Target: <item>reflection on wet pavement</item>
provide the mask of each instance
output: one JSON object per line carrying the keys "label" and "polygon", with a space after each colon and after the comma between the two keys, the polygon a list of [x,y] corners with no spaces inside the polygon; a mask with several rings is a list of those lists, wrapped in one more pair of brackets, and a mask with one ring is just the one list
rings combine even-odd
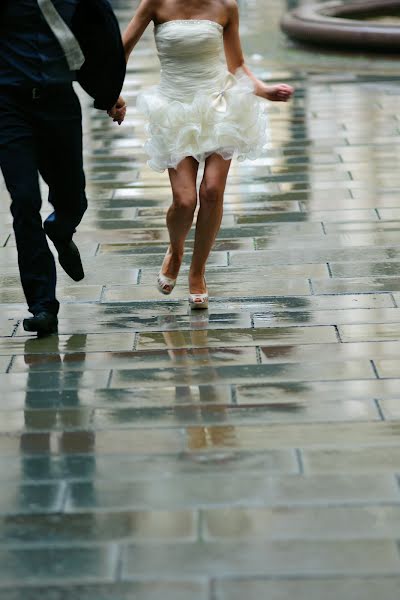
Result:
{"label": "reflection on wet pavement", "polygon": [[[154,284],[168,239],[163,220],[171,198],[167,178],[144,167],[142,120],[134,108],[137,92],[158,80],[150,29],[131,60],[124,92],[131,108],[125,126],[116,128],[83,97],[86,164],[90,207],[77,236],[88,276],[77,286],[59,272],[60,335],[38,340],[23,332],[24,301],[19,282],[7,193],[0,186],[0,387],[1,391],[0,450],[0,600],[224,600],[296,598],[300,600],[393,600],[398,597],[400,558],[397,541],[400,535],[400,307],[400,176],[400,95],[397,57],[315,51],[289,41],[279,32],[278,23],[284,7],[297,5],[297,0],[241,0],[243,44],[251,67],[268,81],[291,81],[298,89],[293,103],[269,106],[269,144],[259,161],[233,164],[225,200],[225,217],[209,266],[210,310],[196,315],[188,313],[186,280],[194,236],[190,234],[181,278],[171,298],[159,297]],[[134,10],[131,1],[113,0],[122,27]]]}

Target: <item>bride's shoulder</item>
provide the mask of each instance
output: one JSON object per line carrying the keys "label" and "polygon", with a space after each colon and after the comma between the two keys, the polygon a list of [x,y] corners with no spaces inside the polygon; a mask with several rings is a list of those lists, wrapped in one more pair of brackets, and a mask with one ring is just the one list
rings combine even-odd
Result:
{"label": "bride's shoulder", "polygon": [[223,1],[225,5],[228,10],[237,10],[238,8],[238,1],[236,0],[223,0]]}
{"label": "bride's shoulder", "polygon": [[223,0],[223,2],[229,18],[230,18],[234,17],[238,15],[238,4],[237,0]]}
{"label": "bride's shoulder", "polygon": [[156,10],[159,8],[162,3],[162,0],[141,0],[139,5],[139,9]]}
{"label": "bride's shoulder", "polygon": [[239,11],[238,4],[237,0],[223,0],[223,2],[225,9],[227,20],[227,25],[231,25],[235,23],[238,23],[239,17]]}
{"label": "bride's shoulder", "polygon": [[144,19],[148,22],[152,21],[150,20],[156,21],[162,0],[141,0],[137,9],[136,16],[140,17]]}

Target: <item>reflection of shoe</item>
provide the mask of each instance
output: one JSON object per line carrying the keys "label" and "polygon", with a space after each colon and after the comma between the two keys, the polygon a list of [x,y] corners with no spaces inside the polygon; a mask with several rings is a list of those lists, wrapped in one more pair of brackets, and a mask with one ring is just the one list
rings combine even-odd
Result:
{"label": "reflection of shoe", "polygon": [[[171,294],[176,284],[177,278],[173,279],[168,277],[164,275],[161,268],[157,278],[157,287],[160,293],[167,295]],[[164,265],[165,260],[169,253],[169,247],[164,259],[163,264]]]}
{"label": "reflection of shoe", "polygon": [[24,361],[26,365],[35,365],[35,367],[42,364],[46,366],[44,370],[47,370],[48,365],[51,364],[51,368],[57,369],[60,365],[61,359],[59,352],[59,338],[57,334],[50,335],[40,334],[36,337],[30,337],[26,339],[24,346]]}
{"label": "reflection of shoe", "polygon": [[191,309],[207,309],[209,304],[209,296],[207,291],[206,293],[202,294],[190,294],[188,299],[189,305]]}
{"label": "reflection of shoe", "polygon": [[25,331],[32,332],[36,332],[40,335],[49,335],[58,332],[58,320],[57,316],[51,313],[45,311],[32,316],[34,317],[28,318],[23,320],[23,327]]}
{"label": "reflection of shoe", "polygon": [[190,326],[191,330],[196,331],[207,330],[209,327],[209,313],[203,311],[195,312],[189,311],[190,319]]}
{"label": "reflection of shoe", "polygon": [[58,253],[58,259],[61,266],[68,275],[75,281],[80,281],[85,277],[84,272],[79,251],[77,247],[73,241],[61,241],[53,238],[50,234],[50,227],[45,221],[44,228],[46,233],[53,243]]}

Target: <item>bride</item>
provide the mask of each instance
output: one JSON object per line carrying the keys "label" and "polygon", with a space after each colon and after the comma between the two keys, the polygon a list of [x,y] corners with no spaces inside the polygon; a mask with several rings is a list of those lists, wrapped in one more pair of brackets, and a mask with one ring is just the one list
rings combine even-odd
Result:
{"label": "bride", "polygon": [[[200,206],[197,219],[193,254],[189,274],[189,303],[192,308],[208,308],[208,296],[205,277],[206,263],[220,227],[223,211],[223,197],[232,157],[237,154],[239,160],[254,159],[260,155],[266,142],[266,117],[262,99],[285,102],[292,96],[293,88],[285,84],[269,86],[255,77],[244,63],[239,34],[239,15],[236,0],[142,0],[123,37],[125,51],[127,60],[150,22],[154,22],[154,34],[161,66],[160,84],[155,88],[146,91],[139,96],[138,109],[147,115],[149,138],[145,147],[150,159],[148,165],[160,173],[168,168],[173,201],[167,215],[170,243],[157,280],[158,290],[164,294],[170,294],[174,288],[183,258],[186,238],[191,228],[198,199]],[[205,160],[204,173],[198,194],[196,184],[199,164]]]}

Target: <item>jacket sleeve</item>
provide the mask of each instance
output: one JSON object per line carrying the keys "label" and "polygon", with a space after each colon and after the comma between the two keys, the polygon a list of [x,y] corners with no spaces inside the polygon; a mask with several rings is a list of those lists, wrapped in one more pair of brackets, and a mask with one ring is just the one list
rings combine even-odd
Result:
{"label": "jacket sleeve", "polygon": [[77,75],[77,80],[83,88],[94,100],[94,107],[103,110],[108,110],[114,106],[121,92],[126,72],[126,63],[119,25],[108,0],[80,0],[74,16],[72,28],[85,56],[85,62]]}

